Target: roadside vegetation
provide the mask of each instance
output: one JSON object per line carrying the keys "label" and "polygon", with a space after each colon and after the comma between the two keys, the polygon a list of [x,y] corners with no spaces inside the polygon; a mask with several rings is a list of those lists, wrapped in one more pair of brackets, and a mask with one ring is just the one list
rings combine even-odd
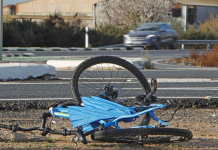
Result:
{"label": "roadside vegetation", "polygon": [[[186,48],[190,49],[189,54],[190,55],[186,55],[181,58],[175,58],[171,60],[168,60],[179,64],[184,65],[188,65],[200,67],[218,67],[218,45],[212,45],[212,51],[208,50],[206,50],[202,53],[200,53],[199,49],[206,49],[206,44],[205,46],[199,45],[187,45]],[[196,29],[189,30],[185,32],[184,31],[180,31],[179,37],[180,39],[191,40],[218,40],[218,28],[216,25],[218,22],[218,16],[215,17],[215,16],[211,14],[209,19],[204,23],[200,23],[200,26]]]}
{"label": "roadside vegetation", "polygon": [[[190,29],[185,32],[182,28],[182,24],[176,19],[171,16],[169,12],[170,12],[173,6],[174,1],[144,0],[137,0],[133,1],[125,0],[125,3],[120,1],[112,0],[108,0],[103,11],[107,14],[106,22],[94,28],[89,30],[89,48],[93,47],[97,47],[110,45],[123,43],[122,36],[130,30],[135,28],[139,24],[142,22],[166,22],[170,24],[178,33],[178,40],[218,40],[218,28],[216,25],[218,22],[218,16],[211,15],[209,19],[204,23],[200,23],[199,29]],[[3,43],[3,47],[85,47],[85,26],[83,25],[81,20],[77,19],[77,16],[75,15],[74,19],[70,21],[65,21],[59,14],[49,15],[49,18],[40,23],[34,22],[28,20],[18,21],[10,19],[7,15],[4,16],[3,37],[4,42]],[[203,46],[199,46],[196,48],[206,48]],[[119,13],[119,15],[115,14]]]}
{"label": "roadside vegetation", "polygon": [[[56,14],[54,15],[50,15],[48,19],[45,19],[42,23],[33,22],[29,20],[18,21],[14,20],[10,20],[6,18],[8,16],[5,16],[3,28],[3,46],[6,47],[85,47],[85,27],[81,25],[81,20],[77,19],[70,21],[72,22],[67,22],[62,18]],[[93,29],[89,29],[89,41],[92,47],[96,47],[105,45],[114,44],[118,44],[122,43],[122,37],[125,32],[124,30],[119,30],[116,26],[106,25],[100,25],[97,30]]]}
{"label": "roadside vegetation", "polygon": [[[123,35],[128,32],[128,30],[132,29],[140,23],[143,22],[169,22],[173,19],[168,14],[171,9],[173,5],[173,0],[168,1],[150,0],[139,0],[131,1],[125,0],[125,3],[120,1],[108,0],[103,11],[108,15],[105,23],[100,25],[95,29],[90,29],[89,32],[89,48],[94,47],[104,46],[114,44],[119,44],[123,42],[122,39]],[[85,27],[81,24],[81,20],[77,19],[76,14],[74,19],[69,22],[64,20],[57,14],[51,16],[40,23],[32,22],[29,20],[17,21],[9,19],[9,16],[4,16],[4,32],[3,36],[4,40],[3,46],[6,47],[14,46],[19,47],[84,47],[85,45]],[[119,12],[120,15],[115,15]]]}
{"label": "roadside vegetation", "polygon": [[183,65],[188,65],[200,67],[218,67],[218,46],[214,46],[212,51],[206,50],[202,53],[200,53],[200,51],[196,49],[193,49],[189,51],[189,56],[186,55],[181,58],[175,58],[169,61],[177,62],[175,63]]}

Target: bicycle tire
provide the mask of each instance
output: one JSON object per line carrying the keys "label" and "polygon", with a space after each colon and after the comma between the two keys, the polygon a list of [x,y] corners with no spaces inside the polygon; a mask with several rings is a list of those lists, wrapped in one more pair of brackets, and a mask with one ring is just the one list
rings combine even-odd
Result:
{"label": "bicycle tire", "polygon": [[[175,140],[180,141],[184,141],[191,140],[193,136],[191,131],[185,129],[171,128],[130,128],[128,129],[120,129],[106,130],[98,131],[91,135],[92,140],[106,142],[128,143],[136,143],[134,142],[143,143],[151,143],[168,142],[172,142],[172,136],[177,136],[182,137]],[[139,135],[144,136],[148,136],[147,138],[140,140],[138,139]],[[149,136],[153,135],[152,136],[152,137]],[[161,137],[156,137],[159,136]]]}
{"label": "bicycle tire", "polygon": [[[114,83],[118,88],[121,88],[118,90],[122,90],[122,86],[126,87],[123,85],[128,84],[128,79],[127,76],[120,79],[118,76],[123,75],[124,77],[124,73],[129,73],[128,76],[133,78],[135,80],[136,78],[136,84],[139,85],[143,93],[141,93],[138,95],[144,94],[148,94],[151,90],[146,78],[145,77],[134,65],[127,61],[123,59],[117,57],[111,56],[96,56],[98,57],[93,57],[82,62],[75,70],[72,76],[71,81],[72,97],[74,101],[78,101],[82,104],[81,94],[87,93],[91,91],[92,90],[89,86],[90,86],[95,83],[89,82],[87,82],[91,84],[85,84],[82,88],[83,82],[81,81],[88,81],[88,80],[92,75],[94,80],[93,82],[99,83],[100,86],[103,86],[103,83],[108,82]],[[147,125],[148,124],[150,120],[150,116],[145,114],[143,125]],[[118,80],[123,80],[127,82],[127,83],[122,83],[122,85],[114,81],[117,79]],[[104,72],[105,70],[102,69],[103,64],[107,64],[108,66],[105,75]],[[125,70],[117,70],[113,69],[114,66],[118,66]],[[91,93],[93,94],[86,94],[84,95],[88,97],[92,96],[96,96],[96,94]],[[124,102],[129,103],[130,103],[127,97]],[[117,78],[112,77],[112,75],[117,75]],[[87,77],[82,78],[82,76],[84,76],[87,75]],[[95,77],[97,77],[100,76],[100,78],[95,79]],[[95,69],[91,69],[89,68],[96,67]],[[94,70],[94,74],[91,74],[93,70]],[[107,74],[108,72],[108,77],[106,81]],[[98,68],[97,65],[102,66]],[[85,89],[84,93],[81,92]],[[110,65],[114,65],[111,68]],[[121,74],[120,71],[124,71]],[[87,88],[90,88],[90,90],[87,90]],[[127,105],[123,103],[122,105]],[[135,82],[133,82],[134,86]],[[147,120],[146,122],[145,120],[146,118]],[[92,81],[91,78],[90,81]],[[127,90],[129,90],[128,87]]]}

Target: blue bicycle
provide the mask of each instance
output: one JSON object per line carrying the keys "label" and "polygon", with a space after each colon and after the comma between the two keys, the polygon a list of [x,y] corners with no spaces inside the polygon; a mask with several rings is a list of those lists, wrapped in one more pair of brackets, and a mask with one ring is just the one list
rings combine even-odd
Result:
{"label": "blue bicycle", "polygon": [[[80,141],[87,144],[86,136],[91,135],[92,140],[110,142],[115,142],[130,143],[135,142],[139,143],[152,142],[157,142],[182,141],[191,140],[193,135],[191,131],[185,129],[167,128],[168,124],[155,116],[154,110],[166,108],[170,105],[169,101],[167,105],[163,104],[158,104],[158,99],[155,95],[157,88],[157,82],[155,78],[151,80],[151,88],[143,74],[134,66],[125,60],[116,57],[108,56],[101,56],[92,58],[85,61],[75,69],[71,82],[73,100],[61,105],[56,104],[52,105],[48,112],[43,113],[41,126],[27,129],[25,128],[21,128],[17,125],[10,125],[0,124],[0,128],[6,128],[15,131],[27,131],[38,130],[42,131],[42,136],[46,136],[48,133],[59,134],[64,136],[75,135],[72,140],[76,142]],[[59,131],[50,128],[45,126],[46,120],[50,117],[54,119],[58,117],[69,118],[74,130],[70,130],[65,128]],[[139,124],[126,128],[122,128],[119,124],[123,122],[127,123],[131,123],[139,118],[142,118]],[[158,125],[149,125],[151,118],[158,122]],[[139,96],[134,97],[136,94]]]}

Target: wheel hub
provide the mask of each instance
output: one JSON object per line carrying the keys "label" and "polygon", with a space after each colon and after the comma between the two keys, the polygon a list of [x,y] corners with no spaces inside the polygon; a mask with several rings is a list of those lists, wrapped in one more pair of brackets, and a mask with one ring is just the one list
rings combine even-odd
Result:
{"label": "wheel hub", "polygon": [[112,85],[109,87],[113,87],[112,88],[115,92],[115,94],[110,96],[108,96],[109,100],[115,102],[115,103],[119,103],[123,101],[125,96],[124,92],[121,87],[120,87],[117,85]]}

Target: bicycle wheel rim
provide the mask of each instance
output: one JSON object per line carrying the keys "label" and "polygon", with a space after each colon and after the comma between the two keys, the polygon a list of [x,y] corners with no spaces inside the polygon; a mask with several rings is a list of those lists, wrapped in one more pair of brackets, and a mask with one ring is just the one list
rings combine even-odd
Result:
{"label": "bicycle wheel rim", "polygon": [[115,101],[114,97],[110,100],[118,103],[122,102],[127,104],[124,105],[130,105],[131,102],[134,101],[135,96],[148,93],[150,92],[150,87],[146,79],[142,73],[134,66],[128,62],[122,59],[116,57],[110,56],[98,56],[100,57],[95,57],[85,61],[77,67],[72,77],[71,83],[73,99],[77,101],[82,101],[80,96],[88,96],[86,97],[94,96],[98,96],[105,92],[104,87],[107,86],[113,86],[118,93],[118,97]]}

